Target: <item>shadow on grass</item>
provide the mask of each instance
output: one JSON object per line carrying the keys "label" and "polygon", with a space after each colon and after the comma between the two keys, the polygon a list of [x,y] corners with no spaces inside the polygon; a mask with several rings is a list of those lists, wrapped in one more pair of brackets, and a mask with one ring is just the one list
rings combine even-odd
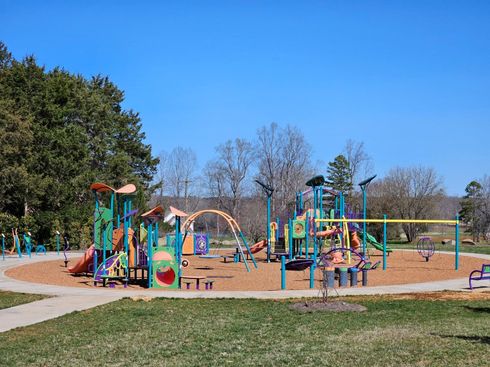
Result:
{"label": "shadow on grass", "polygon": [[480,307],[466,306],[462,306],[467,310],[472,311],[478,313],[489,313],[490,315],[490,307]]}
{"label": "shadow on grass", "polygon": [[486,336],[466,335],[451,335],[431,334],[437,336],[444,338],[454,338],[463,340],[473,342],[490,345],[490,336]]}

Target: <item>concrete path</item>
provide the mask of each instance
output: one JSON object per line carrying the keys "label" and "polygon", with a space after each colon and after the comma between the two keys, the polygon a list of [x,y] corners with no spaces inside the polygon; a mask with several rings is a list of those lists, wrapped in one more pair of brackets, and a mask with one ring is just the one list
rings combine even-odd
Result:
{"label": "concrete path", "polygon": [[[139,290],[122,290],[98,287],[90,288],[82,288],[40,284],[21,281],[10,278],[4,274],[7,269],[21,265],[36,262],[61,259],[62,255],[58,256],[53,252],[46,255],[33,255],[31,259],[24,257],[22,259],[12,256],[7,257],[5,261],[0,260],[0,290],[48,295],[53,297],[42,300],[6,309],[0,311],[0,332],[6,331],[18,327],[34,324],[75,311],[80,311],[121,299],[125,297],[137,297],[192,298],[249,298],[268,299],[314,297],[320,296],[320,290],[253,291],[183,291]],[[335,289],[329,293],[333,296],[396,294],[449,290],[464,291],[468,290],[468,281],[467,274],[461,274],[464,278],[442,281],[400,285]],[[463,253],[461,255],[490,260],[490,255]],[[69,258],[80,257],[82,253],[70,253]]]}

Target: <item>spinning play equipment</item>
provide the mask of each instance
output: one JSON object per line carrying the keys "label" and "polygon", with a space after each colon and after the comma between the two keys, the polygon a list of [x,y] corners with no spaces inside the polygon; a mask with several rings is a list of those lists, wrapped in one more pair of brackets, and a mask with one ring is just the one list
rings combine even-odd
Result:
{"label": "spinning play equipment", "polygon": [[435,252],[435,245],[431,238],[429,237],[422,237],[418,240],[417,245],[417,252],[424,258],[427,263],[434,254]]}

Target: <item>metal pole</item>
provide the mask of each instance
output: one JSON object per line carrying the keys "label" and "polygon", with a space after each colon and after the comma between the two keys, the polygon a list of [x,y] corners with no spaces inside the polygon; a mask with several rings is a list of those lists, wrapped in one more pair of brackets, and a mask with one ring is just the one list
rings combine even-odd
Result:
{"label": "metal pole", "polygon": [[314,287],[314,279],[315,267],[315,263],[313,263],[310,267],[310,289],[313,289]]}
{"label": "metal pole", "polygon": [[152,288],[152,282],[153,278],[152,269],[153,264],[152,263],[153,254],[152,253],[152,228],[151,221],[148,225],[147,234],[147,240],[148,266],[148,288]]}
{"label": "metal pole", "polygon": [[181,281],[180,281],[182,274],[182,269],[180,265],[181,263],[181,234],[180,229],[181,231],[181,225],[180,220],[181,220],[180,216],[176,216],[176,229],[175,227],[176,235],[176,243],[177,249],[176,254],[176,258],[178,266],[178,285],[180,289],[181,287]]}
{"label": "metal pole", "polygon": [[455,233],[455,270],[458,270],[459,268],[459,214],[456,214],[455,220],[456,218]]}
{"label": "metal pole", "polygon": [[[114,193],[112,190],[111,194],[111,198],[110,207],[112,218],[113,219],[114,219]],[[110,223],[110,224],[112,227],[109,232],[109,237],[111,245],[112,247],[113,239],[113,231],[114,227],[113,224],[113,220]],[[118,227],[119,225],[119,214],[118,216]]]}
{"label": "metal pole", "polygon": [[5,259],[5,236],[2,232],[1,236],[2,238],[2,257],[4,261]]}
{"label": "metal pole", "polygon": [[56,244],[57,252],[57,256],[59,256],[60,244],[60,233],[58,230],[56,233]]}
{"label": "metal pole", "polygon": [[306,215],[305,228],[305,258],[308,259],[309,253],[309,214],[307,211]]}
{"label": "metal pole", "polygon": [[387,216],[385,213],[383,216],[384,221],[383,226],[383,270],[386,270],[387,266],[387,250],[386,252],[387,244],[387,225],[386,220]]}
{"label": "metal pole", "polygon": [[288,229],[289,229],[288,237],[289,247],[289,259],[291,260],[293,257],[293,232],[292,221],[293,220],[289,219]]}
{"label": "metal pole", "polygon": [[286,288],[286,282],[285,265],[285,256],[281,256],[281,290],[285,290]]}
{"label": "metal pole", "polygon": [[365,187],[362,187],[363,197],[363,220],[364,218],[363,227],[363,256],[365,256],[366,252],[366,192]]}
{"label": "metal pole", "polygon": [[271,240],[270,221],[271,223],[271,197],[269,194],[267,197],[267,261],[269,264],[270,260]]}
{"label": "metal pole", "polygon": [[124,240],[123,238],[124,251],[127,255],[128,253],[128,246],[129,248],[128,239],[128,227],[129,221],[128,223],[128,218],[126,215],[128,212],[128,203],[126,199],[127,198],[124,198],[123,209],[124,222],[123,223],[123,232]]}

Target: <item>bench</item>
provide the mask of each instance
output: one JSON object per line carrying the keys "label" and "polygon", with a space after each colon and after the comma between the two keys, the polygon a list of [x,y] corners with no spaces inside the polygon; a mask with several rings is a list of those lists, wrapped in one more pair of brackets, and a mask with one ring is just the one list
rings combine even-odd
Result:
{"label": "bench", "polygon": [[206,291],[207,290],[212,290],[213,288],[213,286],[214,280],[207,280],[205,281],[204,282]]}
{"label": "bench", "polygon": [[[206,279],[206,276],[194,275],[190,275],[186,276],[182,276],[181,275],[180,280],[186,282],[185,280],[192,282],[192,280],[194,280],[196,285],[195,289],[198,290],[199,290],[199,286],[200,280]],[[188,287],[187,289],[189,289]]]}
{"label": "bench", "polygon": [[476,281],[483,280],[490,280],[490,264],[483,264],[481,270],[475,270],[470,273],[469,280],[469,287],[472,291],[473,288],[472,283],[472,281],[478,280]]}
{"label": "bench", "polygon": [[222,258],[224,263],[227,263],[228,258],[229,259],[233,259],[236,257],[233,255],[221,255],[221,259]]}

